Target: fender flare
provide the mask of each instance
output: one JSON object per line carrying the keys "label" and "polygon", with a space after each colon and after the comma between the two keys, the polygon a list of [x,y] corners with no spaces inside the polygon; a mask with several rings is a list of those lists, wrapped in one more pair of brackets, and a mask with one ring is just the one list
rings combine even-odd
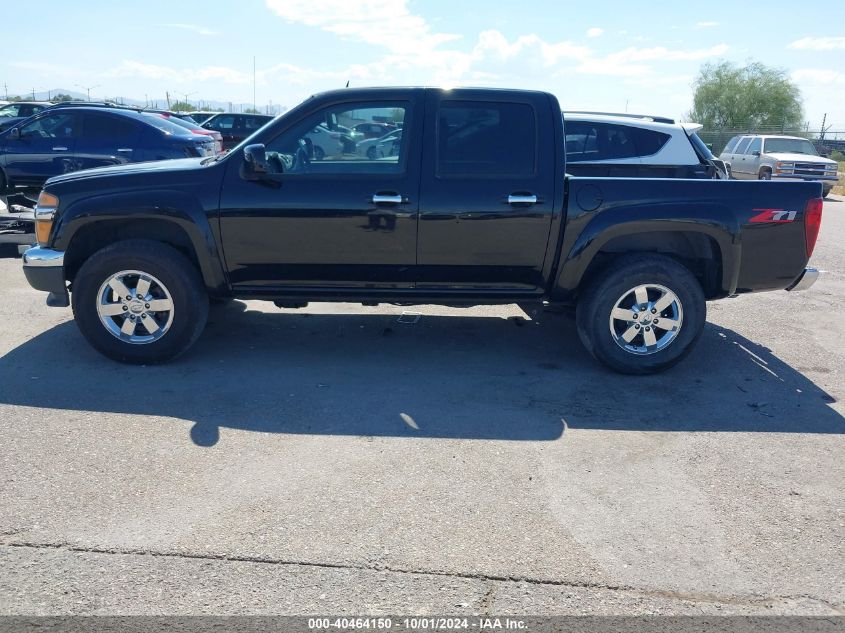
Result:
{"label": "fender flare", "polygon": [[147,219],[169,222],[179,227],[188,237],[199,265],[201,274],[208,289],[218,291],[228,288],[221,251],[215,238],[208,215],[197,198],[187,192],[173,189],[155,189],[142,191],[134,190],[88,196],[72,203],[65,209],[60,210],[53,243],[57,249],[67,251],[72,248],[74,238],[82,230],[99,223],[106,222],[134,221]]}
{"label": "fender flare", "polygon": [[[686,209],[686,213],[681,215],[675,207],[669,212],[673,219],[667,219],[667,209],[659,206],[644,208],[621,207],[607,209],[591,217],[580,232],[570,240],[564,239],[562,247],[561,264],[554,287],[556,292],[572,292],[576,290],[594,259],[612,239],[640,234],[673,233],[689,233],[700,234],[712,239],[720,250],[722,269],[721,289],[726,294],[733,294],[737,288],[741,250],[740,227],[736,216],[721,205],[698,203]],[[576,228],[570,224],[570,230]]]}

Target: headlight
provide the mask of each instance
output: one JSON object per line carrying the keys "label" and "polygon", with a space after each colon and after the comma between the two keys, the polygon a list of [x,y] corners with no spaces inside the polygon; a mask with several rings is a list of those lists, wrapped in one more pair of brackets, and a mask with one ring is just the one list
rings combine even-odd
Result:
{"label": "headlight", "polygon": [[36,229],[36,235],[37,241],[40,246],[46,246],[52,229],[54,217],[59,204],[59,201],[57,197],[42,190],[39,196],[35,209]]}

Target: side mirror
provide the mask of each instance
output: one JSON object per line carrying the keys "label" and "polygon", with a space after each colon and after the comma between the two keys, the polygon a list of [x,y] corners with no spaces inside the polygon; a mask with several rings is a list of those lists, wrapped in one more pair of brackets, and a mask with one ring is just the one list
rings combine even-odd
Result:
{"label": "side mirror", "polygon": [[266,155],[266,150],[264,144],[251,144],[244,147],[244,167],[242,171],[244,178],[251,180],[261,180],[269,171],[269,167]]}
{"label": "side mirror", "polygon": [[9,135],[10,140],[16,140],[20,139],[20,129],[16,127],[10,130]]}
{"label": "side mirror", "polygon": [[758,157],[762,154],[761,153],[759,150],[756,150],[752,152],[752,155]]}

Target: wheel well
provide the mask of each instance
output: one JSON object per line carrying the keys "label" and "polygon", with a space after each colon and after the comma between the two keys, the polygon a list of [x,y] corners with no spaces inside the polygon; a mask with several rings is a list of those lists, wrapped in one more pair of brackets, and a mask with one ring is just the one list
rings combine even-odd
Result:
{"label": "wheel well", "polygon": [[711,299],[724,293],[721,287],[722,271],[722,254],[718,243],[712,238],[706,235],[694,232],[673,231],[667,232],[643,233],[617,237],[605,244],[592,260],[582,279],[580,286],[585,288],[591,277],[599,273],[614,260],[625,254],[640,253],[656,253],[670,257],[688,269],[700,283],[706,298]]}
{"label": "wheel well", "polygon": [[201,271],[193,245],[187,233],[175,223],[163,220],[144,219],[142,220],[112,220],[97,222],[89,226],[81,228],[73,237],[67,249],[64,261],[66,277],[72,282],[77,272],[88,258],[102,248],[118,241],[129,239],[146,239],[168,244],[186,256]]}
{"label": "wheel well", "polygon": [[767,171],[771,173],[772,171],[772,167],[769,165],[762,165],[759,170],[760,172]]}

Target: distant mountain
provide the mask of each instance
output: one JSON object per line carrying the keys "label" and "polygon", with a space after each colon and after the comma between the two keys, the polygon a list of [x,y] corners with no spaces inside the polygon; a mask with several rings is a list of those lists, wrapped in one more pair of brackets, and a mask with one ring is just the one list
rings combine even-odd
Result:
{"label": "distant mountain", "polygon": [[[99,101],[104,100],[139,107],[151,107],[163,109],[167,108],[167,102],[166,97],[152,98],[146,101],[145,100],[120,96],[104,96],[98,92],[92,95],[92,100]],[[190,103],[195,106],[197,110],[219,110],[241,112],[252,107],[252,103],[209,100],[200,100],[190,99]],[[58,94],[67,94],[74,100],[86,101],[88,95],[79,91],[62,88],[57,88],[47,91],[35,91],[34,99],[45,101]],[[257,109],[263,113],[277,114],[286,112],[287,106],[261,104]],[[171,97],[171,104],[181,101],[174,93]],[[25,99],[33,99],[32,93],[19,95]]]}

